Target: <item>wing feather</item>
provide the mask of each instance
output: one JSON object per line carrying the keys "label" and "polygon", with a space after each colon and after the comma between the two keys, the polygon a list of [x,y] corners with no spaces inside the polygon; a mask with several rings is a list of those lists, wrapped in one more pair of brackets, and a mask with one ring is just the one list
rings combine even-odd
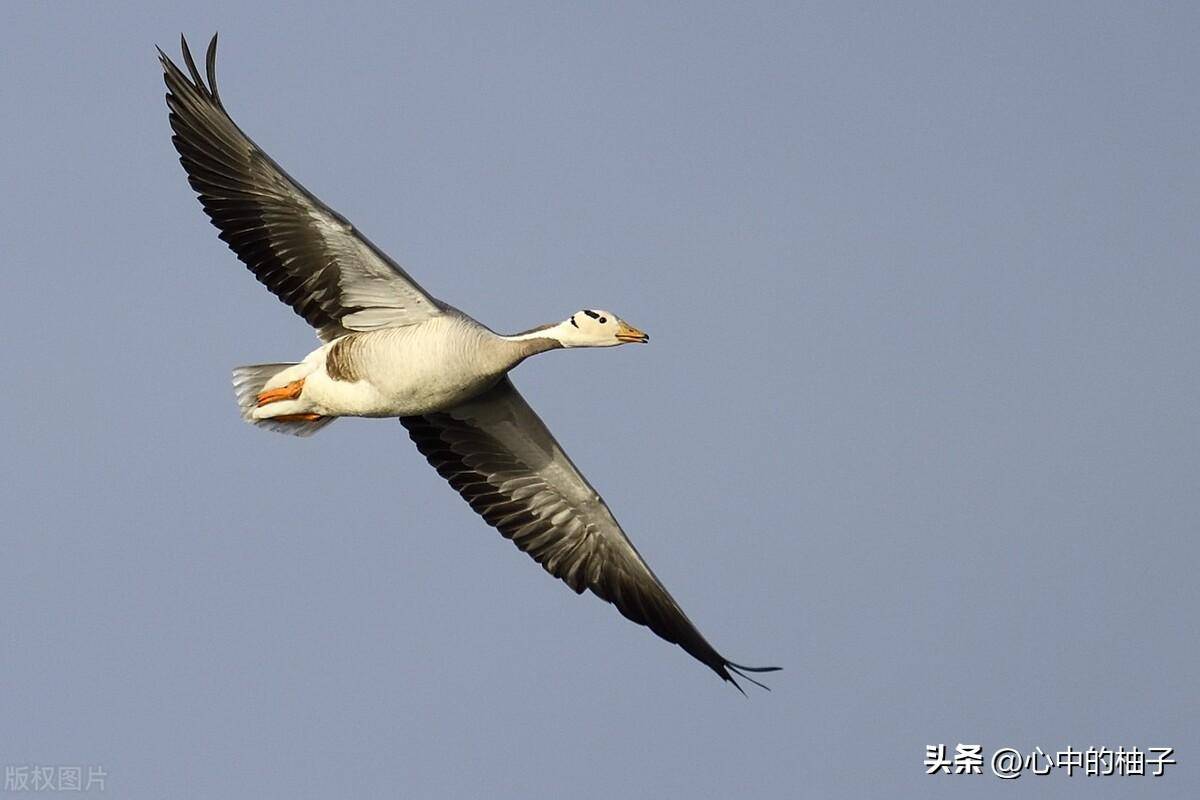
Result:
{"label": "wing feather", "polygon": [[181,46],[187,75],[160,50],[174,143],[190,183],[222,239],[266,287],[289,305],[327,340],[345,333],[411,324],[441,313],[446,307],[423,290],[404,270],[355,230],[353,226],[294,180],[234,124],[221,102],[215,79],[216,35],[208,46],[205,82],[184,39]]}
{"label": "wing feather", "polygon": [[729,662],[707,642],[650,569],[612,515],[608,507],[582,475],[506,377],[485,393],[448,411],[400,419],[421,453],[483,519],[577,593],[587,590],[616,606],[621,614],[684,649],[724,679],[735,682],[730,671],[752,680],[741,671],[766,671],[775,668],[751,668]]}

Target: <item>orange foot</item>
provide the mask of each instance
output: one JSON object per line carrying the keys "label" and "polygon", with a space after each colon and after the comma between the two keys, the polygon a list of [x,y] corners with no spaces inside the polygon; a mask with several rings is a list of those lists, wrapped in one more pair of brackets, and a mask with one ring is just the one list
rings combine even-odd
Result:
{"label": "orange foot", "polygon": [[314,413],[298,413],[282,415],[268,418],[272,421],[295,422],[306,421],[316,421],[322,419],[322,415]]}
{"label": "orange foot", "polygon": [[257,397],[257,406],[260,407],[277,401],[296,399],[300,397],[304,384],[304,379],[300,379],[289,384],[259,393]]}

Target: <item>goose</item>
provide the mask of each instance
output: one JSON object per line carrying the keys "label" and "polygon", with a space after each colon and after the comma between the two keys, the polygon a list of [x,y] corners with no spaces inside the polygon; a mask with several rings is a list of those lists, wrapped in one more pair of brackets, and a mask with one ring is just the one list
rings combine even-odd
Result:
{"label": "goose", "polygon": [[585,479],[507,375],[529,356],[553,350],[649,342],[647,334],[608,311],[587,307],[566,319],[513,335],[499,335],[462,312],[430,295],[400,266],[291,177],[241,131],[224,108],[215,77],[216,35],[206,50],[206,81],[197,69],[185,37],[180,37],[186,74],[158,47],[174,144],[191,185],[219,235],[259,281],[315,329],[321,344],[299,362],[246,365],[233,369],[233,386],[242,417],[251,424],[281,433],[307,437],[342,416],[398,418],[419,451],[484,520],[578,594],[587,590],[615,606],[625,617],[678,646],[745,694],[734,675],[766,688],[747,673],[773,672],[777,667],[749,667],[727,660],[708,643],[647,565],[592,485]]}

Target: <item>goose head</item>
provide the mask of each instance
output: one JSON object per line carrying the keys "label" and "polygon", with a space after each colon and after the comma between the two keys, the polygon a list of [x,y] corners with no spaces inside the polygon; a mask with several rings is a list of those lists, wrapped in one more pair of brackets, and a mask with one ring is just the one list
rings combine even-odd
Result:
{"label": "goose head", "polygon": [[566,320],[553,327],[553,335],[565,347],[606,347],[629,343],[648,343],[649,336],[608,311],[593,309],[583,309],[573,314]]}

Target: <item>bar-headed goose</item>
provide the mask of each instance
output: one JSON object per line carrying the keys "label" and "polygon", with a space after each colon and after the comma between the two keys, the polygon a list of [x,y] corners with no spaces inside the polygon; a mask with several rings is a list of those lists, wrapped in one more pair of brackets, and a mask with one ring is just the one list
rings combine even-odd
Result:
{"label": "bar-headed goose", "polygon": [[557,348],[604,347],[649,340],[645,334],[606,310],[584,309],[559,322],[512,336],[499,335],[430,295],[397,264],[293,179],[237,127],[225,110],[215,83],[215,35],[207,50],[206,82],[183,41],[187,76],[160,50],[174,143],[193,189],[223,239],[263,284],[312,325],[324,343],[300,362],[247,366],[234,369],[234,387],[244,418],[258,426],[308,436],[340,416],[399,417],[419,450],[485,520],[579,594],[586,589],[615,605],[624,616],[676,644],[724,678],[775,669],[743,667],[724,658],[703,638],[642,559],[605,504],[511,383],[506,373],[530,355]]}

